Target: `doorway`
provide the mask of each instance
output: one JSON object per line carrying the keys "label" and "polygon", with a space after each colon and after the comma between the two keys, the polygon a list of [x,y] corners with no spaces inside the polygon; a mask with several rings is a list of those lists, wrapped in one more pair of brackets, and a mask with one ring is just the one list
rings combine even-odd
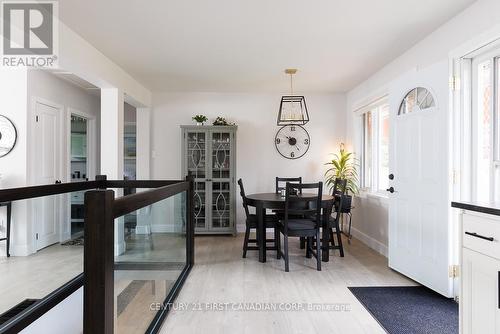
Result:
{"label": "doorway", "polygon": [[[75,114],[71,114],[70,125],[70,176],[71,182],[80,182],[88,180],[88,119]],[[72,240],[83,235],[84,221],[84,192],[76,192],[71,194],[70,200],[71,212],[71,220],[70,231]]]}
{"label": "doorway", "polygon": [[[124,180],[136,180],[137,170],[137,135],[136,108],[126,102],[124,105]],[[137,222],[137,214],[136,212],[125,215],[124,220],[126,235],[130,235],[133,230],[136,230]],[[126,188],[124,191],[124,195],[129,195],[135,193],[137,189],[131,188]]]}
{"label": "doorway", "polygon": [[442,62],[421,70],[406,74],[392,84],[390,91],[391,120],[390,169],[391,176],[389,202],[389,266],[407,276],[447,297],[453,297],[453,279],[448,276],[453,257],[452,248],[452,229],[450,220],[449,143],[448,82],[442,79],[448,77],[448,62]]}

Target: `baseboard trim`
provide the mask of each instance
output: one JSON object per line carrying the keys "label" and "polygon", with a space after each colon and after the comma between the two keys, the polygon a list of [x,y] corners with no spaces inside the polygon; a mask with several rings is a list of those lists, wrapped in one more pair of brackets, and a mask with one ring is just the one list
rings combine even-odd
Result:
{"label": "baseboard trim", "polygon": [[151,229],[149,225],[137,225],[135,231],[136,234],[147,235],[151,234]]}
{"label": "baseboard trim", "polygon": [[366,234],[360,231],[353,227],[352,228],[352,233],[353,237],[354,237],[362,242],[370,248],[376,251],[382,255],[386,257],[388,257],[388,247],[382,243]]}
{"label": "baseboard trim", "polygon": [[246,225],[244,224],[237,224],[236,227],[237,233],[244,233],[246,230]]}
{"label": "baseboard trim", "polygon": [[11,243],[10,250],[10,255],[13,256],[28,256],[32,254],[33,253],[28,245],[12,245]]}
{"label": "baseboard trim", "polygon": [[151,232],[154,233],[174,233],[178,227],[172,224],[168,225],[169,224],[163,224],[159,225],[153,224],[151,226]]}
{"label": "baseboard trim", "polygon": [[[239,233],[245,233],[246,231],[246,225],[244,224],[237,224],[236,227],[236,232]],[[268,233],[270,232],[274,232],[273,228],[267,228],[266,232]],[[253,233],[256,230],[252,230]]]}
{"label": "baseboard trim", "polygon": [[126,248],[126,245],[124,241],[120,241],[122,242],[115,242],[114,248],[115,256],[118,256],[124,253]]}

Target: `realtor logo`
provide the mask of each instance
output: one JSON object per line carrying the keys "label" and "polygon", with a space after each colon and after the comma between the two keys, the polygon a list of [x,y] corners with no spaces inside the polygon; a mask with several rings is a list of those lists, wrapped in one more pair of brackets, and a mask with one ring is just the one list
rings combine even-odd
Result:
{"label": "realtor logo", "polygon": [[53,1],[39,1],[35,2],[17,1],[2,1],[2,16],[3,57],[2,66],[32,66],[41,67],[54,65],[57,36],[56,22],[57,3]]}

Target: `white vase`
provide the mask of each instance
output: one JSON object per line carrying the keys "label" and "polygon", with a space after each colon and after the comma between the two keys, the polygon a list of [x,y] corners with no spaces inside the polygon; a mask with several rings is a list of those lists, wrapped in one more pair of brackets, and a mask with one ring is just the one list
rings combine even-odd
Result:
{"label": "white vase", "polygon": [[196,125],[198,126],[202,126],[205,124],[201,122],[197,122]]}

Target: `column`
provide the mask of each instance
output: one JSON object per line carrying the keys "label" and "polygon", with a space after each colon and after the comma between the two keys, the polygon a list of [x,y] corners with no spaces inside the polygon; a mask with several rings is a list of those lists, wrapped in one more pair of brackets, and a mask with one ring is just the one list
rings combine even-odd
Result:
{"label": "column", "polygon": [[[124,173],[124,96],[123,92],[116,88],[103,88],[101,92],[101,173],[107,176],[108,180],[122,180]],[[124,219],[122,217],[115,220],[115,255],[120,255],[125,251],[124,230]],[[123,196],[123,189],[115,189],[115,197]]]}

